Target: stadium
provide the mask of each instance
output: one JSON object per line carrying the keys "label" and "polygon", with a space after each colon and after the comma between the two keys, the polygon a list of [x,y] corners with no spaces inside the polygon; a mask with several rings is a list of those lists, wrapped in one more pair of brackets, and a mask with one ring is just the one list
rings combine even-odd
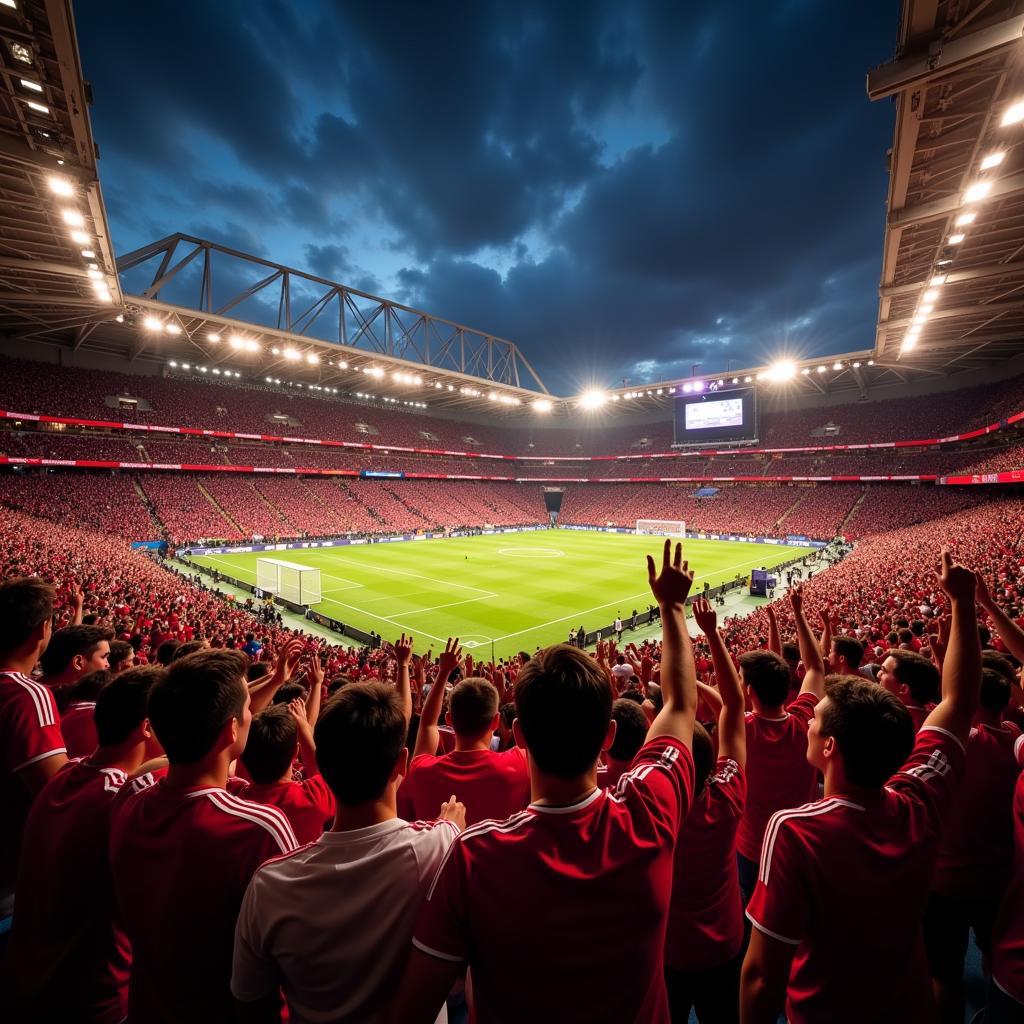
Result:
{"label": "stadium", "polygon": [[[637,331],[573,330],[573,284],[536,301],[435,306],[412,299],[474,290],[464,265],[484,252],[505,289],[540,269],[607,176],[672,149],[657,134],[599,166],[590,185],[561,179],[548,239],[510,265],[490,238],[396,271],[393,257],[424,212],[377,194],[365,207],[403,211],[373,244],[374,275],[344,246],[295,246],[330,216],[260,199],[225,134],[209,145],[226,172],[216,189],[179,153],[157,151],[161,176],[121,156],[105,165],[103,123],[118,153],[142,130],[189,136],[171,107],[114,132],[102,112],[160,100],[117,30],[66,0],[0,0],[0,749],[5,750],[0,860],[0,992],[15,1021],[702,1021],[1024,1021],[1024,544],[1024,14],[1009,0],[905,0],[883,4],[895,32],[862,53],[852,115],[800,96],[839,161],[885,161],[878,212],[821,173],[825,209],[794,205],[764,178],[754,206],[800,211],[787,226],[810,253],[843,207],[869,238],[869,332],[807,328],[835,299],[751,341],[642,340],[655,291],[616,295],[596,313]],[[709,249],[679,278],[635,264],[678,307],[723,287]],[[205,16],[242,35],[281,36],[281,63],[293,62],[285,14],[264,4]],[[774,260],[732,258],[748,290],[785,291],[785,237]],[[522,25],[492,26],[498,52],[526,46],[557,7],[541,3]],[[289,114],[256,100],[229,118],[272,140]],[[267,210],[263,234],[207,212],[205,199]],[[536,157],[542,97],[535,96],[524,161],[535,189],[555,156]],[[330,166],[340,182],[351,160],[398,175],[366,139]],[[857,152],[859,117],[883,117],[889,151]],[[94,68],[131,84],[129,99],[93,91]],[[699,189],[681,185],[656,198],[667,206],[700,206]],[[662,28],[699,44],[702,31],[676,11]],[[658,230],[635,187],[629,199],[653,249]],[[445,278],[435,291],[400,290],[429,272]],[[202,107],[229,76],[211,65]],[[271,173],[316,162],[296,148]],[[358,120],[355,98],[330,125]],[[431,158],[409,176],[426,190]],[[484,309],[472,325],[452,310]],[[757,229],[737,214],[736,238]]]}

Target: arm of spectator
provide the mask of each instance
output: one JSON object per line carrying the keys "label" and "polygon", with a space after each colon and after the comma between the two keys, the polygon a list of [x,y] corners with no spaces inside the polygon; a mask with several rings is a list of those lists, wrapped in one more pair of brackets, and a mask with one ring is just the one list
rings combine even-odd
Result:
{"label": "arm of spectator", "polygon": [[397,665],[397,672],[396,687],[401,697],[404,717],[407,724],[411,721],[412,713],[412,701],[410,669],[414,639],[411,635],[407,638],[403,631],[399,640],[392,646]]}
{"label": "arm of spectator", "polygon": [[943,549],[939,580],[950,601],[952,610],[950,635],[942,672],[942,699],[925,720],[924,727],[943,729],[956,737],[962,745],[966,745],[973,717],[978,706],[982,669],[980,639],[977,627],[975,599],[976,587],[975,574],[963,566],[954,563],[948,549]]}
{"label": "arm of spectator", "polygon": [[717,720],[721,712],[723,705],[722,697],[715,688],[698,680],[697,685],[698,695],[704,702],[712,712],[714,718]]}
{"label": "arm of spectator", "polygon": [[779,631],[777,618],[772,604],[767,604],[766,609],[769,627],[769,632],[768,649],[772,652],[782,656],[782,646]]}
{"label": "arm of spectator", "polygon": [[464,963],[429,955],[413,946],[406,964],[398,990],[384,1019],[386,1024],[433,1024],[452,987],[464,970]]}
{"label": "arm of spectator", "polygon": [[[812,632],[803,611],[803,595],[802,586],[796,586],[790,590],[789,595],[794,616],[801,658],[805,671],[800,693],[811,693],[820,699],[824,696],[824,663],[821,649]],[[823,614],[822,619],[827,622],[827,614]]]}
{"label": "arm of spectator", "polygon": [[696,623],[706,636],[717,681],[720,704],[718,746],[719,756],[730,757],[743,767],[745,763],[746,746],[745,695],[738,673],[717,626],[717,616],[713,605],[703,597],[693,602],[693,612]]}
{"label": "arm of spectator", "polygon": [[287,707],[290,714],[295,721],[300,758],[307,778],[317,772],[316,748],[312,729],[306,714],[306,710],[304,702],[298,698],[290,702]]}
{"label": "arm of spectator", "polygon": [[941,673],[942,671],[949,640],[951,620],[947,614],[939,618],[939,632],[937,636],[931,637],[929,646],[931,654],[931,659]]}
{"label": "arm of spectator", "polygon": [[[831,649],[833,634],[833,626],[831,609],[827,607],[820,612],[820,617],[822,622],[823,630],[820,640],[819,650],[823,660],[829,656]],[[801,657],[803,660],[803,653],[801,649]]]}
{"label": "arm of spectator", "polygon": [[17,776],[33,797],[38,794],[43,787],[68,761],[66,752],[62,750],[58,752],[25,765],[16,771]]}
{"label": "arm of spectator", "polygon": [[307,721],[312,728],[319,719],[325,673],[325,669],[319,654],[315,653],[310,657],[308,674],[309,682],[309,689],[305,701],[305,712]]}
{"label": "arm of spectator", "polygon": [[297,666],[305,640],[294,636],[285,643],[275,663],[274,669],[269,678],[256,682],[249,689],[252,715],[254,715],[268,706],[277,690],[290,679]]}
{"label": "arm of spectator", "polygon": [[1024,631],[1009,617],[992,597],[983,578],[978,574],[977,581],[977,602],[987,613],[996,631],[1010,653],[1019,661],[1024,662]]}
{"label": "arm of spectator", "polygon": [[73,581],[70,586],[70,601],[73,611],[73,617],[70,624],[76,626],[82,624],[83,617],[84,595],[82,586],[78,582]]}
{"label": "arm of spectator", "polygon": [[692,645],[685,622],[685,602],[693,583],[694,574],[682,557],[682,545],[677,542],[673,556],[670,540],[665,540],[661,572],[657,575],[654,558],[647,555],[649,584],[659,606],[663,628],[663,645],[660,678],[664,705],[651,724],[647,737],[648,742],[660,736],[671,736],[691,747],[697,700],[696,675]]}
{"label": "arm of spectator", "polygon": [[740,1014],[743,1024],[776,1024],[783,1012],[788,981],[793,957],[798,947],[770,937],[755,927],[751,932],[749,946],[743,963],[740,988]]}
{"label": "arm of spectator", "polygon": [[450,674],[459,664],[461,651],[458,638],[449,638],[445,648],[439,658],[437,675],[432,685],[428,696],[423,705],[413,759],[424,754],[435,754],[440,740],[438,722],[444,698],[446,683]]}

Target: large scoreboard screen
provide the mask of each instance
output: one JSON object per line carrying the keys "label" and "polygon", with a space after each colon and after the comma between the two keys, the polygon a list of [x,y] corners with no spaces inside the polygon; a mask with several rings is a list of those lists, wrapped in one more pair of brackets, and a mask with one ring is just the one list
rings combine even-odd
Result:
{"label": "large scoreboard screen", "polygon": [[754,388],[711,391],[683,395],[675,400],[675,444],[714,446],[718,442],[755,441],[758,435],[757,426],[756,396]]}

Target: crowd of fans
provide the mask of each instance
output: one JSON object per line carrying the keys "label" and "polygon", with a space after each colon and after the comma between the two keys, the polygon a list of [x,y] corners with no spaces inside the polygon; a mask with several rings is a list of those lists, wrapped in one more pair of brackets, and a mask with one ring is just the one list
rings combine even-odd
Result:
{"label": "crowd of fans", "polygon": [[[0,364],[5,380],[5,406],[12,411],[113,421],[404,446],[527,456],[582,456],[670,451],[674,438],[670,410],[652,422],[612,427],[581,420],[571,428],[555,428],[541,420],[531,427],[476,423],[388,406],[347,401],[319,392],[174,376],[129,376],[112,372],[5,359]],[[954,402],[936,400],[933,394],[792,410],[781,400],[767,395],[760,414],[760,442],[763,448],[941,438],[985,426],[1020,410],[1019,377],[993,384],[960,389]],[[413,388],[409,399],[429,399],[429,391]]]}
{"label": "crowd of fans", "polygon": [[1009,497],[866,538],[843,559],[796,579],[788,597],[723,623],[703,598],[686,607],[695,572],[677,546],[648,561],[648,580],[663,623],[661,640],[601,643],[594,654],[563,646],[479,664],[452,639],[435,656],[404,635],[377,649],[348,649],[281,627],[273,614],[200,587],[112,536],[6,509],[0,524],[0,886],[2,1000],[14,1020],[116,1022],[281,1021],[357,1020],[428,1023],[467,1004],[474,1019],[635,1021],[774,1022],[964,1020],[964,956],[971,927],[987,959],[989,1024],[1024,1020],[1024,740],[1019,665],[1024,656],[1024,502]]}

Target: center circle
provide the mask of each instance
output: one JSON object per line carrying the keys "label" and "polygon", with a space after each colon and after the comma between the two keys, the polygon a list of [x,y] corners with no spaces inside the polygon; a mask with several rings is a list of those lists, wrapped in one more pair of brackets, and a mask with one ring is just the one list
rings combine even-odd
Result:
{"label": "center circle", "polygon": [[507,557],[548,558],[556,558],[565,556],[562,550],[545,547],[522,547],[520,548],[502,548],[498,550],[498,553]]}

